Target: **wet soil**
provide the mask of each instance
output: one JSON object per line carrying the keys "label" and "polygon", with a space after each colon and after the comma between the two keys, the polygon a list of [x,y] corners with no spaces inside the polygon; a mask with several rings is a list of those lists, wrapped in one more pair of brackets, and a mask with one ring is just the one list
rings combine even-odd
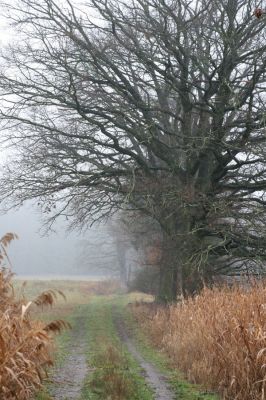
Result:
{"label": "wet soil", "polygon": [[146,361],[137,349],[130,335],[121,315],[115,309],[114,311],[113,320],[119,336],[121,340],[126,346],[128,350],[132,355],[141,367],[143,371],[143,375],[148,385],[154,392],[154,400],[175,400],[176,397],[167,381],[167,377],[163,374],[153,365],[150,362]]}
{"label": "wet soil", "polygon": [[86,352],[87,344],[85,338],[86,336],[84,320],[81,315],[74,320],[73,328],[70,334],[70,338],[68,354],[64,360],[63,364],[55,368],[53,375],[53,384],[49,391],[50,394],[54,400],[76,400],[80,398],[83,382],[88,371],[86,360]]}

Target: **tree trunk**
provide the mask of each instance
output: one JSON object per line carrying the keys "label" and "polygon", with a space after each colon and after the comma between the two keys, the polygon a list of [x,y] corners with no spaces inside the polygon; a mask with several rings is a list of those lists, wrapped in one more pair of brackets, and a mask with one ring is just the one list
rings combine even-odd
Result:
{"label": "tree trunk", "polygon": [[123,242],[118,240],[117,239],[116,245],[117,251],[117,255],[119,267],[119,270],[120,280],[123,286],[126,287],[128,283],[128,279],[126,253],[126,248]]}
{"label": "tree trunk", "polygon": [[197,233],[193,233],[193,215],[186,214],[181,220],[180,214],[170,223],[168,223],[167,230],[163,235],[162,252],[160,267],[160,279],[159,286],[158,301],[163,302],[172,302],[182,298],[187,295],[196,293],[202,286],[203,281],[202,276],[204,269],[203,262],[201,265],[197,264],[197,259],[195,262],[191,260],[196,251],[200,251],[201,247],[201,240]]}
{"label": "tree trunk", "polygon": [[178,235],[172,235],[164,234],[163,237],[162,250],[162,254],[160,266],[160,279],[159,286],[158,301],[163,302],[172,302],[183,296],[183,267],[181,258],[181,254],[179,242],[180,242]]}

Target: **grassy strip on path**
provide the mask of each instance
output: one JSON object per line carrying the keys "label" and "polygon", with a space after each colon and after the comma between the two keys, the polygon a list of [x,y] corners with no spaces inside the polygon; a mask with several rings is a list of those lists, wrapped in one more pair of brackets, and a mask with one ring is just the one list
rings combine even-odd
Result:
{"label": "grassy strip on path", "polygon": [[111,296],[109,297],[95,297],[88,306],[87,311],[87,318],[89,342],[88,361],[90,369],[83,391],[81,399],[86,400],[122,399],[125,400],[152,400],[153,396],[152,392],[147,386],[141,370],[137,363],[127,351],[125,347],[121,342],[114,327],[112,317],[112,309],[114,306],[114,300],[116,297]]}

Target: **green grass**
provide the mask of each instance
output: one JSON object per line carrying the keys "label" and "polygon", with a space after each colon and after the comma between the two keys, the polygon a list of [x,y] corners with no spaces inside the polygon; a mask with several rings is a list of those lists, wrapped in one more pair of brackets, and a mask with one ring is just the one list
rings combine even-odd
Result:
{"label": "green grass", "polygon": [[108,398],[126,400],[152,400],[153,396],[152,391],[147,386],[144,378],[141,373],[142,371],[137,363],[127,351],[125,347],[121,342],[117,335],[113,324],[112,317],[113,297],[107,298],[95,298],[90,304],[88,308],[88,327],[89,343],[88,360],[89,364],[92,369],[87,378],[82,394],[82,400],[103,400]]}
{"label": "green grass", "polygon": [[47,392],[43,391],[39,393],[38,393],[36,397],[36,400],[53,400]]}

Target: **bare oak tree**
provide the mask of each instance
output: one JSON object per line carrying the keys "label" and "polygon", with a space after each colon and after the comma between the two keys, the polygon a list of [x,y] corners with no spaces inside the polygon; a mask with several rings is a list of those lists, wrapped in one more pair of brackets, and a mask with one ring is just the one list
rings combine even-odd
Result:
{"label": "bare oak tree", "polygon": [[1,199],[17,205],[28,199],[36,198],[49,211],[54,210],[54,215],[65,213],[81,224],[128,206],[140,210],[158,221],[164,235],[160,298],[172,300],[186,290],[195,290],[201,279],[211,279],[214,274],[233,274],[259,270],[264,264],[266,255],[265,216],[266,161],[265,154],[265,69],[266,63],[265,18],[253,16],[257,5],[254,0],[131,0],[88,0],[84,6],[67,0],[18,0],[17,5],[4,5],[20,35],[18,40],[2,52],[0,81],[2,137],[14,146],[13,159],[6,164],[1,183]]}

